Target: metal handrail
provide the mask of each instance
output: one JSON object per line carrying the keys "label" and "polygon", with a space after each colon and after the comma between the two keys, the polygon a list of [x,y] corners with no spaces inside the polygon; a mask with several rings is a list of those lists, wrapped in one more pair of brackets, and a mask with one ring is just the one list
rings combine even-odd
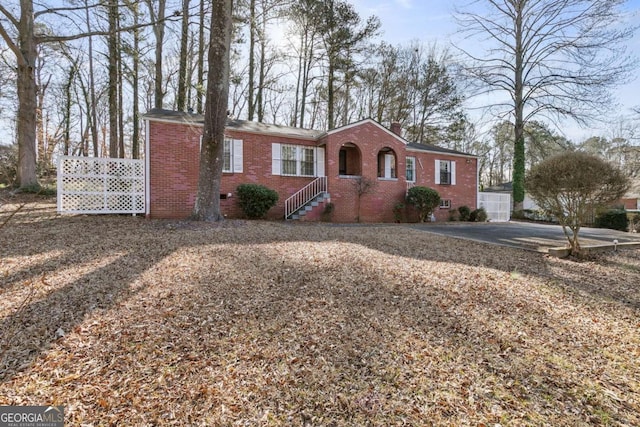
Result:
{"label": "metal handrail", "polygon": [[318,195],[327,191],[327,176],[319,177],[314,180],[285,200],[285,219],[287,219],[303,206],[305,205],[318,196]]}

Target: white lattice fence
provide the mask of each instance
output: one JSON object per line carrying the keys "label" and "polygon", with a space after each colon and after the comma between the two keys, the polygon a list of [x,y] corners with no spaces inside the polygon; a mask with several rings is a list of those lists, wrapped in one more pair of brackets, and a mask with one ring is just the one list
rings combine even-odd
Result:
{"label": "white lattice fence", "polygon": [[489,220],[493,222],[504,222],[510,220],[511,206],[511,195],[508,193],[500,193],[478,192],[478,208],[483,207],[487,213]]}
{"label": "white lattice fence", "polygon": [[57,186],[57,210],[61,213],[110,214],[124,213],[135,214],[145,212],[145,185],[144,160],[61,156],[58,161]]}

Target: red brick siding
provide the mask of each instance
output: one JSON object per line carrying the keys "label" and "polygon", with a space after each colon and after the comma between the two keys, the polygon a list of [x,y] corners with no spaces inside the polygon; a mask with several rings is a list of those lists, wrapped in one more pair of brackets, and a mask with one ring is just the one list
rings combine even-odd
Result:
{"label": "red brick siding", "polygon": [[[195,202],[199,165],[198,161],[201,127],[191,127],[187,125],[150,121],[150,197],[151,205],[150,216],[156,218],[185,218],[191,214]],[[235,193],[238,185],[244,183],[258,183],[279,192],[279,201],[267,214],[267,219],[284,219],[284,203],[287,198],[315,178],[273,176],[271,167],[272,143],[277,143],[315,146],[313,142],[297,140],[290,138],[261,135],[232,131],[228,131],[225,135],[231,138],[243,140],[243,173],[222,173],[220,194],[232,194],[231,198],[220,200],[221,212],[229,218],[241,218],[243,214],[239,206]]]}
{"label": "red brick siding", "polygon": [[[404,142],[372,123],[366,122],[360,125],[334,132],[317,142],[267,135],[259,135],[230,130],[226,134],[231,138],[243,140],[243,173],[223,174],[221,182],[221,194],[231,193],[232,197],[220,201],[222,213],[230,218],[243,217],[235,196],[237,186],[242,183],[258,183],[279,192],[279,202],[268,213],[268,219],[282,219],[284,215],[284,203],[287,198],[315,178],[274,176],[271,169],[272,143],[303,145],[325,145],[325,171],[328,178],[328,188],[334,208],[332,220],[336,222],[355,222],[358,218],[358,199],[354,182],[356,177],[339,177],[339,151],[343,144],[351,143],[357,146],[360,152],[362,176],[376,183],[374,189],[360,198],[360,221],[365,222],[394,222],[394,205],[404,202],[407,184],[405,178],[405,158],[410,155],[416,158],[416,185],[424,185],[436,189],[443,199],[451,199],[453,209],[464,204],[475,209],[477,196],[476,177],[476,159],[413,151],[407,151]],[[150,216],[158,218],[183,218],[189,216],[195,203],[198,175],[199,142],[201,127],[182,124],[150,121]],[[397,178],[389,180],[377,177],[378,153],[385,147],[391,148],[396,156]],[[456,161],[456,185],[434,185],[435,159]],[[440,221],[448,219],[448,209],[436,209],[435,216]],[[318,218],[315,211],[307,220]],[[416,219],[410,215],[408,219]]]}
{"label": "red brick siding", "polygon": [[192,127],[182,124],[158,122],[150,122],[149,135],[150,145],[149,149],[150,209],[150,216],[156,218],[184,218],[190,215],[195,202],[198,176],[198,161],[201,127]]}
{"label": "red brick siding", "polygon": [[[435,189],[440,195],[441,199],[446,199],[451,200],[451,208],[456,209],[461,206],[465,205],[474,210],[477,206],[477,168],[476,170],[477,159],[473,158],[434,153],[428,153],[408,152],[408,156],[416,156],[416,185],[429,187]],[[451,185],[435,184],[435,160],[446,160],[455,162],[456,166],[456,185]],[[444,221],[448,220],[450,210],[437,208],[434,213],[437,221]]]}
{"label": "red brick siding", "polygon": [[640,205],[639,200],[638,198],[625,198],[621,199],[620,204],[622,204],[626,210],[636,210],[638,209]]}

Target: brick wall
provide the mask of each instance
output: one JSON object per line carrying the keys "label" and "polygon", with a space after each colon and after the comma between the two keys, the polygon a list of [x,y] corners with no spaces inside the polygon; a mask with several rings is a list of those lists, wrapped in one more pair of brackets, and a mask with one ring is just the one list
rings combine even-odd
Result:
{"label": "brick wall", "polygon": [[[331,201],[334,205],[332,220],[336,222],[355,222],[358,218],[363,222],[393,222],[395,204],[404,203],[407,186],[405,178],[405,156],[416,156],[416,185],[424,185],[436,189],[443,199],[451,199],[453,209],[465,204],[474,210],[477,204],[476,169],[477,159],[418,151],[407,151],[403,141],[371,122],[365,122],[357,126],[348,127],[330,133],[317,142],[270,135],[260,135],[229,129],[227,137],[243,140],[243,173],[223,174],[220,193],[231,197],[220,200],[221,212],[229,218],[243,217],[235,196],[237,185],[244,183],[257,183],[277,191],[280,197],[276,206],[269,211],[267,219],[283,219],[285,199],[315,178],[274,176],[271,169],[272,143],[304,145],[325,145],[326,172]],[[195,202],[198,178],[199,144],[202,127],[180,123],[168,123],[152,120],[150,124],[150,216],[157,218],[184,218],[190,215]],[[375,186],[372,191],[358,198],[356,186],[357,177],[339,177],[339,150],[346,143],[356,145],[360,153],[362,177],[373,182]],[[435,159],[456,161],[456,185],[435,185]],[[379,151],[390,148],[396,157],[397,179],[377,178]],[[447,209],[436,209],[435,215],[438,221],[447,221],[449,213]],[[409,211],[408,220],[418,219]]]}
{"label": "brick wall", "polygon": [[[191,214],[196,198],[199,166],[199,154],[201,127],[178,123],[168,123],[157,121],[150,121],[150,216],[154,218],[186,218]],[[231,197],[220,200],[221,211],[227,218],[241,218],[243,214],[235,195],[237,185],[244,183],[254,183],[264,185],[277,191],[280,197],[276,205],[267,213],[267,219],[284,219],[284,200],[315,178],[273,176],[271,167],[272,143],[278,143],[315,146],[314,142],[297,140],[293,138],[254,134],[229,130],[225,135],[230,138],[243,140],[243,173],[223,173],[220,192],[223,196],[231,193]]]}
{"label": "brick wall", "polygon": [[154,218],[184,218],[190,215],[195,202],[198,176],[198,162],[201,127],[194,127],[184,124],[151,121],[149,129],[149,136],[150,145],[148,154],[150,167],[149,173],[150,183],[150,216]]}
{"label": "brick wall", "polygon": [[[452,209],[456,209],[461,206],[467,206],[473,210],[477,208],[477,159],[444,154],[409,152],[416,157],[416,185],[424,186],[435,189],[439,194],[441,199],[450,200]],[[446,160],[455,162],[456,166],[456,185],[435,184],[435,160]],[[444,221],[448,220],[449,214],[449,209],[444,209],[436,208],[434,213],[437,221]]]}

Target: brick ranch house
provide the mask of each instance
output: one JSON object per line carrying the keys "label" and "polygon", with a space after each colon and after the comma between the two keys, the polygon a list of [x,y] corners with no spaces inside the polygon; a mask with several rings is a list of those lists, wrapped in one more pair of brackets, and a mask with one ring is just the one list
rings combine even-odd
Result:
{"label": "brick ranch house", "polygon": [[[448,220],[449,209],[465,205],[475,209],[477,205],[477,158],[471,155],[435,146],[411,143],[402,138],[399,125],[393,124],[391,131],[369,118],[327,132],[230,119],[225,132],[224,155],[224,170],[221,181],[221,212],[229,218],[242,218],[243,214],[234,195],[238,185],[244,183],[260,184],[279,192],[279,201],[267,214],[267,219],[283,219],[320,220],[329,200],[333,205],[331,220],[335,222],[354,222],[358,220],[357,182],[365,179],[374,182],[373,188],[360,197],[359,216],[362,222],[391,222],[395,221],[394,206],[404,202],[408,188],[414,185],[425,186],[435,189],[443,200],[435,215],[438,221]],[[152,110],[146,114],[146,215],[153,218],[185,218],[190,215],[195,202],[198,177],[200,141],[204,116],[194,114],[162,110]],[[409,210],[407,220],[416,220],[415,212]]]}

